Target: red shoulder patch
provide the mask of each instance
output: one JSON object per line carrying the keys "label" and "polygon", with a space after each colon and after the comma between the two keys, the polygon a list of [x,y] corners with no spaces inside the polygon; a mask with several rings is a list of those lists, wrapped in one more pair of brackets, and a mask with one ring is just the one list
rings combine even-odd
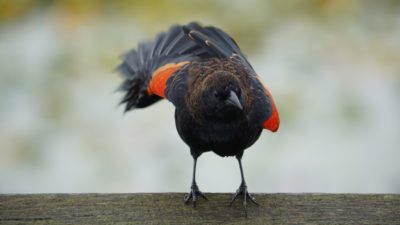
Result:
{"label": "red shoulder patch", "polygon": [[154,71],[152,75],[152,78],[148,86],[147,91],[149,95],[153,95],[154,94],[159,96],[165,98],[165,93],[166,83],[168,79],[173,73],[184,65],[190,62],[188,61],[182,61],[184,62],[166,64]]}
{"label": "red shoulder patch", "polygon": [[272,108],[272,112],[269,118],[266,119],[263,124],[263,128],[266,129],[271,130],[269,131],[276,132],[278,129],[280,124],[280,120],[278,111],[273,99],[271,92],[269,90],[259,78],[258,79],[263,86],[266,93],[269,97],[271,101]]}
{"label": "red shoulder patch", "polygon": [[[272,99],[272,101],[272,113],[270,117],[263,123],[263,128],[267,129],[273,132],[276,132],[278,130],[280,123],[280,121],[279,114],[275,105],[273,101]],[[271,100],[272,98],[271,96]]]}

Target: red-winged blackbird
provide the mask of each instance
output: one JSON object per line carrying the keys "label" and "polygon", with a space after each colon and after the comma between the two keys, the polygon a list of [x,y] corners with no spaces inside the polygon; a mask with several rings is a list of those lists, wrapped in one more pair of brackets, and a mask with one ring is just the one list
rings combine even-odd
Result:
{"label": "red-winged blackbird", "polygon": [[198,195],[206,198],[199,189],[195,180],[196,165],[197,159],[203,152],[212,151],[221,156],[236,156],[239,163],[242,181],[231,203],[235,200],[238,195],[243,195],[243,204],[246,209],[247,199],[257,204],[248,192],[243,173],[241,159],[245,149],[251,146],[259,137],[264,128],[274,132],[279,128],[279,116],[270,92],[262,83],[234,40],[222,30],[212,26],[204,27],[196,23],[191,23],[184,26],[174,25],[165,33],[159,34],[154,41],[139,44],[137,50],[131,50],[123,57],[123,61],[118,68],[124,79],[120,89],[126,93],[121,102],[126,104],[126,111],[136,108],[144,108],[165,97],[176,106],[175,115],[176,128],[180,136],[189,147],[194,160],[193,175],[191,190],[184,199],[187,204],[191,199],[195,206]]}

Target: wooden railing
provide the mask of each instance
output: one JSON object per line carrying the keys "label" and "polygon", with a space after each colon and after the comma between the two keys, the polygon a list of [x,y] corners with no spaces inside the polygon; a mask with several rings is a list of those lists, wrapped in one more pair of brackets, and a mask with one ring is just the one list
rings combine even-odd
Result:
{"label": "wooden railing", "polygon": [[240,198],[230,207],[231,194],[221,193],[206,193],[209,200],[199,199],[196,208],[183,203],[183,193],[141,193],[137,194],[17,194],[13,195],[5,194],[0,195],[0,224],[148,224],[400,224],[400,195],[396,194],[255,194],[256,199],[260,204],[259,208],[249,202],[248,209],[248,215],[246,219]]}

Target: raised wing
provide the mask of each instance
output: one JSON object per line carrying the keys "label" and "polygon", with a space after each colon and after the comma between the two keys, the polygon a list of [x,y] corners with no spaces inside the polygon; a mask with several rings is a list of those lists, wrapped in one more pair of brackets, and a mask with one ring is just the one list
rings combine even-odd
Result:
{"label": "raised wing", "polygon": [[182,68],[186,65],[194,61],[212,58],[229,59],[234,60],[243,65],[248,72],[255,90],[266,98],[266,102],[262,108],[266,111],[262,114],[265,119],[263,127],[272,131],[276,131],[279,126],[279,116],[271,94],[265,85],[264,87],[250,64],[247,60],[234,40],[227,34],[223,31],[215,27],[209,26],[205,27],[201,26],[197,23],[191,23],[184,26],[177,25],[170,28],[167,32],[159,34],[154,41],[150,42],[140,43],[137,50],[132,50],[123,56],[123,62],[117,67],[124,79],[120,89],[126,93],[121,103],[126,104],[125,111],[135,108],[141,108],[146,107],[154,103],[163,98],[167,98],[176,105],[177,103],[181,102],[186,90],[187,80],[186,74]]}
{"label": "raised wing", "polygon": [[164,92],[166,80],[177,70],[184,65],[202,56],[206,51],[189,39],[182,30],[182,26],[177,25],[170,28],[167,32],[159,34],[154,41],[139,44],[137,50],[133,49],[124,55],[122,63],[118,66],[117,70],[121,73],[124,80],[119,89],[126,93],[120,104],[126,104],[125,111],[135,108],[141,108],[146,107],[156,102],[164,97]]}

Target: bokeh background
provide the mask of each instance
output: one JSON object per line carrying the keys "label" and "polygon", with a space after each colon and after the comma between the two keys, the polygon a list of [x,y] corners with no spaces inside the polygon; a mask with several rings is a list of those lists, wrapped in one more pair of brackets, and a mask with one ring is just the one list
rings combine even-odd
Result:
{"label": "bokeh background", "polygon": [[[281,115],[281,127],[278,133],[264,132],[257,143],[244,153],[244,168],[250,192],[321,192],[400,193],[400,1],[297,0],[293,1],[265,0],[234,1],[230,0],[205,1],[201,0],[144,1],[68,0],[62,1],[0,0],[0,193],[79,192],[146,192],[189,191],[191,178],[192,160],[189,151],[176,132],[173,118],[174,108],[168,101],[160,102],[152,107],[123,114],[123,107],[117,106],[122,94],[114,92],[121,81],[114,69],[118,64],[121,54],[136,46],[139,41],[150,39],[173,24],[194,21],[221,27],[234,37],[273,94]],[[234,192],[240,183],[239,169],[235,158],[221,158],[212,153],[201,155],[198,164],[198,184],[204,192]]]}

